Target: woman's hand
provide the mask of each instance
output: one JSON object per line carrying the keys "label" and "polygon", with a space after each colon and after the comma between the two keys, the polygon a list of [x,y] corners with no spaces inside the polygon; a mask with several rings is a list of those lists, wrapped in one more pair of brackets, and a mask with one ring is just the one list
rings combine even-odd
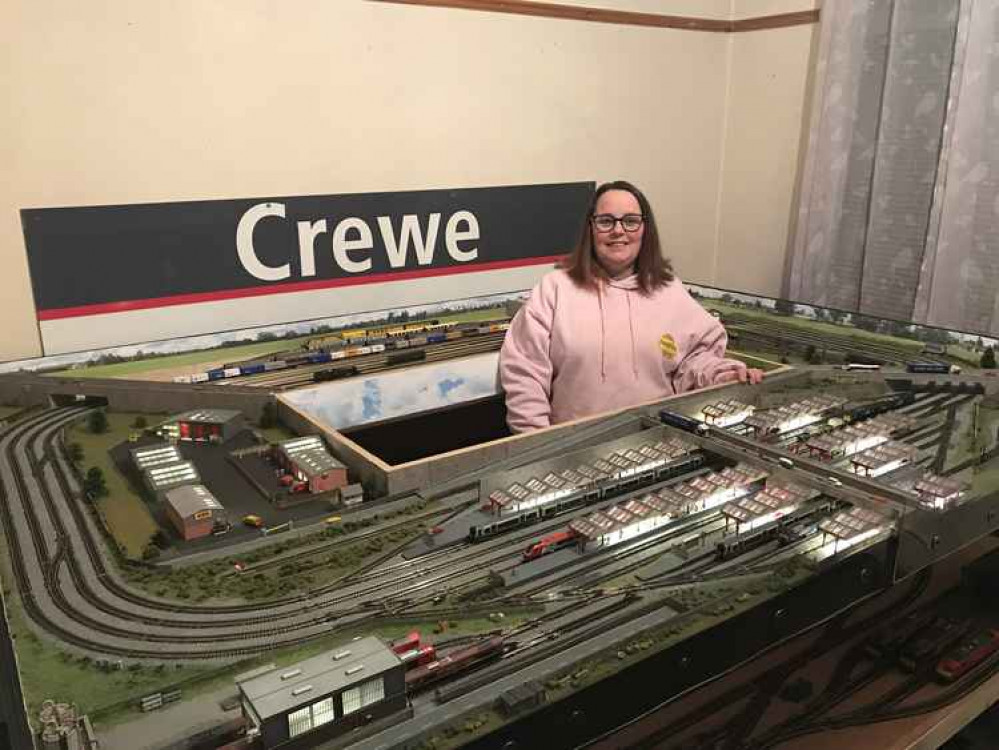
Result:
{"label": "woman's hand", "polygon": [[736,382],[755,384],[761,383],[765,375],[764,371],[756,368],[739,368],[737,369],[727,370],[718,375],[715,381],[715,384],[731,383]]}

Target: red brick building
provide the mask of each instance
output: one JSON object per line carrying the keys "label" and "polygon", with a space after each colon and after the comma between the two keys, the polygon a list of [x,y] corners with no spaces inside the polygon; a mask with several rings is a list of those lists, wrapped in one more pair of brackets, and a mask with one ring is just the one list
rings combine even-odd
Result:
{"label": "red brick building", "polygon": [[226,511],[221,504],[202,484],[181,486],[166,492],[164,498],[166,514],[182,538],[188,540],[199,538],[211,534],[216,527],[225,527],[228,523]]}
{"label": "red brick building", "polygon": [[279,443],[275,452],[279,464],[300,483],[306,483],[308,491],[312,493],[326,492],[345,486],[347,482],[347,467],[331,455],[327,450],[321,437],[314,435],[286,441]]}

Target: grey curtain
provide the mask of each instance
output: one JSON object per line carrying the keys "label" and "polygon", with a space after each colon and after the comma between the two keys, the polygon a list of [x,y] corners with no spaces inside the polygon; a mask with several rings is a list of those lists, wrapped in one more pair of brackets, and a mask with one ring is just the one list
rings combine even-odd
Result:
{"label": "grey curtain", "polygon": [[823,6],[814,92],[814,102],[784,294],[791,299],[874,315],[991,334],[999,333],[999,191],[999,0],[831,0]]}

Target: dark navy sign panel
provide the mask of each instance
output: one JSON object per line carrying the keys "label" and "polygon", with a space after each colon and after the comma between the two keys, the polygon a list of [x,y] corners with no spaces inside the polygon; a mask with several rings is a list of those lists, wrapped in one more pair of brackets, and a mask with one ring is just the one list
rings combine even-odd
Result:
{"label": "dark navy sign panel", "polygon": [[592,182],[545,185],[203,201],[109,206],[25,209],[21,213],[37,315],[45,320],[234,298],[547,263],[571,249],[582,227],[583,213],[595,186]]}

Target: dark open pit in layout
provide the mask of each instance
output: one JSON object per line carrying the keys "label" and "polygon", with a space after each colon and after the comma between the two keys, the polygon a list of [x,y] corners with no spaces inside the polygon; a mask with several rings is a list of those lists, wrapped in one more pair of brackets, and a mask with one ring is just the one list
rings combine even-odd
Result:
{"label": "dark open pit in layout", "polygon": [[342,430],[342,434],[389,465],[395,466],[490,442],[511,435],[506,423],[506,411],[502,394],[486,398]]}

